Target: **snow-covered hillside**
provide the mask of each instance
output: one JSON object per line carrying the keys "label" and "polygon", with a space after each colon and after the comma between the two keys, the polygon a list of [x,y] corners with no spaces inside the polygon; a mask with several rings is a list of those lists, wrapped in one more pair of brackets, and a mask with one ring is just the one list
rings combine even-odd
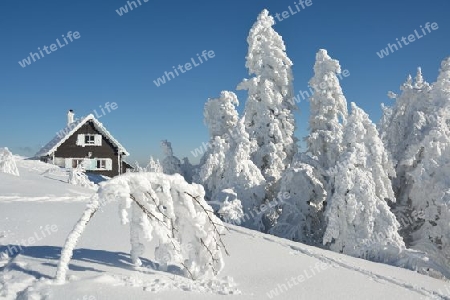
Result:
{"label": "snow-covered hillside", "polygon": [[0,299],[81,299],[85,300],[116,299],[450,299],[450,283],[439,280],[403,269],[371,262],[308,246],[243,228],[229,225],[224,241],[231,255],[225,257],[225,267],[217,279],[193,281],[180,275],[177,268],[169,268],[168,272],[158,271],[154,260],[154,253],[147,251],[141,257],[142,267],[136,268],[131,264],[129,243],[130,237],[129,228],[120,224],[118,204],[114,203],[103,206],[101,210],[89,224],[76,249],[70,266],[68,283],[61,285],[52,284],[61,249],[66,237],[82,213],[88,200],[95,190],[67,184],[67,174],[47,164],[15,157],[21,177],[0,173]]}

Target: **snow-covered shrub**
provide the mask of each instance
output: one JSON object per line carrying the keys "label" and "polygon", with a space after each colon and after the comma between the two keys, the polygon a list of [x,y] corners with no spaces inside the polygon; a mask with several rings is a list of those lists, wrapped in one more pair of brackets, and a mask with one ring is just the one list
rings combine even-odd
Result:
{"label": "snow-covered shrub", "polygon": [[10,174],[16,176],[20,176],[13,154],[11,153],[7,147],[3,148],[0,148],[0,172]]}
{"label": "snow-covered shrub", "polygon": [[224,189],[217,196],[216,200],[212,201],[211,205],[222,219],[226,222],[231,224],[240,225],[244,216],[244,214],[241,201],[237,197],[237,193],[235,193],[233,189]]}
{"label": "snow-covered shrub", "polygon": [[303,162],[298,162],[284,172],[281,180],[280,193],[289,195],[281,206],[281,213],[270,233],[281,237],[311,245],[319,245],[322,243],[323,229],[323,218],[322,214],[324,202],[327,196],[326,187],[326,183],[319,169],[310,164]]}
{"label": "snow-covered shrub", "polygon": [[91,188],[95,186],[95,184],[89,180],[88,176],[85,174],[85,170],[83,168],[81,164],[80,164],[75,168],[69,169],[68,183],[71,184],[80,186],[85,187],[89,187]]}
{"label": "snow-covered shrub", "polygon": [[197,184],[188,184],[179,174],[169,175],[158,173],[127,173],[100,184],[100,190],[93,197],[83,215],[67,239],[61,255],[56,277],[58,282],[64,282],[69,262],[76,244],[86,225],[98,209],[100,202],[113,199],[120,202],[122,223],[130,223],[131,245],[131,260],[137,267],[141,263],[139,258],[145,251],[144,239],[155,245],[154,251],[155,260],[163,269],[170,264],[179,266],[185,271],[185,275],[193,279],[204,277],[211,277],[219,273],[224,266],[222,250],[226,250],[221,238],[224,231],[223,223],[214,214],[211,208],[204,199],[204,190],[202,186]]}

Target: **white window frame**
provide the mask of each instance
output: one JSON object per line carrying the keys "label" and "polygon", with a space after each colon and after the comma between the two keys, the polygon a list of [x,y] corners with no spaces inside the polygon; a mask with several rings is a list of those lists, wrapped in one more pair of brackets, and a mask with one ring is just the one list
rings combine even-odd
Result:
{"label": "white window frame", "polygon": [[106,170],[106,166],[107,164],[106,159],[97,159],[97,166],[96,168],[100,170]]}
{"label": "white window frame", "polygon": [[85,166],[83,165],[84,159],[80,158],[79,158],[73,158],[72,161],[72,168],[77,168],[80,164],[83,168]]}
{"label": "white window frame", "polygon": [[107,171],[111,171],[112,169],[112,160],[109,158],[97,158],[96,161],[96,170]]}
{"label": "white window frame", "polygon": [[102,146],[102,135],[100,134],[79,134],[77,138],[76,145],[83,147],[88,146]]}
{"label": "white window frame", "polygon": [[95,134],[85,134],[84,144],[87,145],[95,145]]}

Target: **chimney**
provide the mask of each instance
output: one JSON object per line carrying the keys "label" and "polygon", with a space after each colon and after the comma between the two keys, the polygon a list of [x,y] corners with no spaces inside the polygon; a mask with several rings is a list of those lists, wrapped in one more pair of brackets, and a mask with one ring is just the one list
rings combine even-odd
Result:
{"label": "chimney", "polygon": [[68,127],[70,125],[74,122],[74,113],[72,109],[71,108],[68,112],[67,117],[67,123]]}

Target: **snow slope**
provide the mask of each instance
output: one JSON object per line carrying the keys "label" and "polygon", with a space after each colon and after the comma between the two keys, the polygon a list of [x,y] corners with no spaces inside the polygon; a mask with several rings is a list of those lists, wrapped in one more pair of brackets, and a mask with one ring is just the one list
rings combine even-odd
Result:
{"label": "snow slope", "polygon": [[66,237],[83,211],[87,200],[96,191],[67,184],[67,175],[59,170],[48,172],[50,166],[39,162],[17,159],[17,163],[21,177],[0,173],[0,299],[70,299],[77,300],[120,299],[450,299],[450,283],[431,278],[403,269],[358,259],[293,242],[239,227],[229,225],[229,231],[224,240],[231,255],[225,258],[225,268],[216,280],[192,281],[179,275],[177,268],[169,268],[168,272],[159,271],[152,261],[153,253],[147,252],[142,256],[144,267],[136,268],[131,265],[129,253],[129,227],[120,225],[118,204],[111,203],[103,207],[88,226],[79,243],[70,267],[68,284],[54,285],[51,280],[55,274],[58,258]]}

